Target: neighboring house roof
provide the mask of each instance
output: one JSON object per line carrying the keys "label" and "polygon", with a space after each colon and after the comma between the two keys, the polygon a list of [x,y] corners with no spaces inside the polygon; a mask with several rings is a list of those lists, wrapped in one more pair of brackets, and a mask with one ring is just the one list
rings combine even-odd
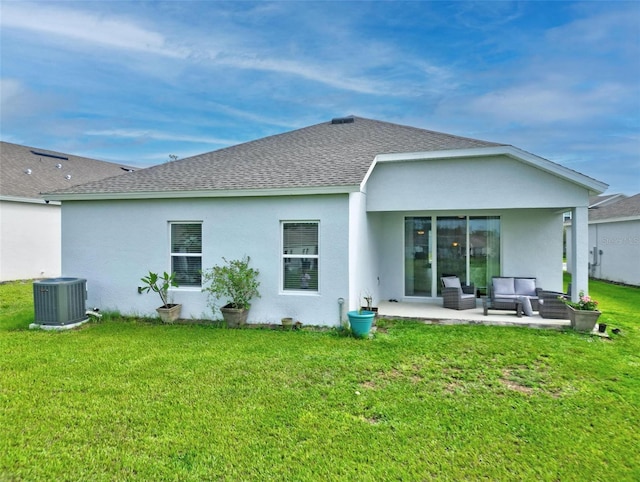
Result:
{"label": "neighboring house roof", "polygon": [[133,168],[112,163],[53,151],[4,142],[0,142],[0,197],[16,199],[42,199],[40,194],[110,177],[122,175],[132,170]]}
{"label": "neighboring house roof", "polygon": [[589,196],[589,208],[600,207],[620,200],[626,198],[625,194],[620,193],[616,194],[605,195],[593,196]]}
{"label": "neighboring house roof", "polygon": [[589,208],[589,222],[603,222],[621,220],[640,219],[640,194],[629,197],[625,197],[616,202],[609,203],[605,205],[593,207]]}
{"label": "neighboring house roof", "polygon": [[224,196],[280,194],[346,192],[360,186],[367,178],[376,162],[391,162],[401,160],[507,155],[587,186],[594,192],[602,192],[604,184],[564,167],[507,145],[490,142],[380,121],[351,116],[252,141],[196,156],[155,166],[121,177],[88,183],[49,194],[53,200],[123,198]]}

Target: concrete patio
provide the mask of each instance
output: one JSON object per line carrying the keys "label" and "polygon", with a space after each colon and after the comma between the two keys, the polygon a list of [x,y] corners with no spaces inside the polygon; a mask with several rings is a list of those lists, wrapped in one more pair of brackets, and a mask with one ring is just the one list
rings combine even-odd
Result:
{"label": "concrete patio", "polygon": [[378,304],[378,316],[382,318],[394,318],[417,319],[429,324],[478,324],[502,326],[517,326],[542,329],[570,329],[570,320],[546,319],[542,318],[535,312],[533,316],[528,316],[517,317],[515,311],[489,310],[488,315],[483,315],[482,301],[478,299],[476,303],[476,308],[467,310],[455,310],[444,308],[441,300],[433,300],[433,302],[397,302],[383,301]]}

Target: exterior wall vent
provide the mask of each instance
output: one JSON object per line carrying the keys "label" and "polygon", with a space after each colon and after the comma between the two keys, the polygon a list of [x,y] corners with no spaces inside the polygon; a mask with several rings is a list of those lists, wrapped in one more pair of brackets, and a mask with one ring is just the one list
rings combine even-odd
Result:
{"label": "exterior wall vent", "polygon": [[87,319],[85,306],[86,294],[86,280],[79,278],[52,278],[33,282],[35,319],[33,323],[41,325],[65,325],[82,322]]}
{"label": "exterior wall vent", "polygon": [[331,124],[335,125],[336,124],[343,124],[354,123],[354,117],[343,117],[341,118],[336,118],[332,119]]}

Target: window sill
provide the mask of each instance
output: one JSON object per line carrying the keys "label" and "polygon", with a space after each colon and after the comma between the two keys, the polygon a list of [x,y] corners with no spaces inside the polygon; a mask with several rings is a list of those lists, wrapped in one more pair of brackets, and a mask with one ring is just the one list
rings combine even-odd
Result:
{"label": "window sill", "polygon": [[319,297],[320,295],[319,291],[301,290],[288,290],[284,291],[280,290],[279,295],[294,296],[317,296]]}

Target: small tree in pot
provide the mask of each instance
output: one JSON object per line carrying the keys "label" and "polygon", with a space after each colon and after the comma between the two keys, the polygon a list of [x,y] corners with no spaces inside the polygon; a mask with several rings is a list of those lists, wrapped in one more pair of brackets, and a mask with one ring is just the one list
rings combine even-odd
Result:
{"label": "small tree in pot", "polygon": [[[260,271],[249,267],[250,257],[246,255],[243,259],[235,260],[229,260],[222,258],[225,264],[216,266],[202,272],[203,291],[208,293],[208,303],[214,313],[218,308],[218,300],[226,300],[226,304],[220,308],[222,315],[228,326],[233,327],[245,324],[252,299],[260,296],[258,289],[260,283],[257,279]],[[203,286],[208,282],[210,286]]]}
{"label": "small tree in pot", "polygon": [[156,309],[161,319],[165,322],[169,323],[174,321],[179,318],[181,308],[181,304],[170,304],[168,298],[168,291],[170,287],[178,287],[175,277],[175,273],[168,274],[166,271],[161,276],[156,273],[149,271],[148,275],[140,279],[145,286],[139,288],[139,293],[153,291],[159,294],[162,302],[162,306]]}

